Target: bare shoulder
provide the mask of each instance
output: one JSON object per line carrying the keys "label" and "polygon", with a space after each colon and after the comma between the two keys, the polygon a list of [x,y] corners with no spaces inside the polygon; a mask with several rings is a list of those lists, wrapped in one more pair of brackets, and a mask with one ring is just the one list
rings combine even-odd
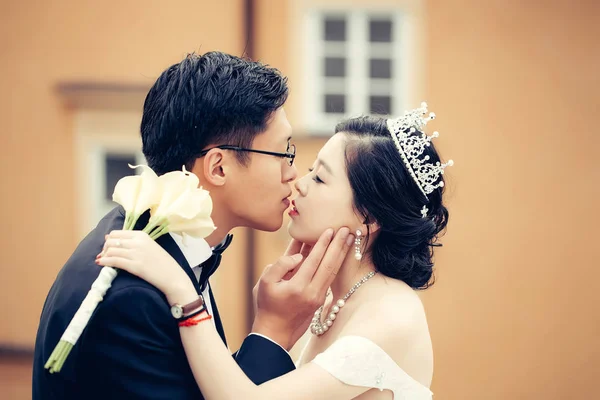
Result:
{"label": "bare shoulder", "polygon": [[355,309],[351,317],[344,328],[343,335],[357,335],[366,337],[374,342],[395,359],[402,359],[408,356],[414,348],[419,348],[421,352],[424,347],[430,346],[429,331],[424,306],[417,292],[403,282],[382,276],[378,276],[370,285],[365,285],[364,290],[361,294],[360,303]]}
{"label": "bare shoulder", "polygon": [[423,304],[417,292],[401,281],[383,276],[378,276],[367,289],[367,284],[361,296],[359,305],[348,322],[348,328],[364,326],[365,319],[369,321],[369,325],[374,324],[380,340],[391,338],[395,341],[400,337],[408,338],[426,327],[427,321]]}

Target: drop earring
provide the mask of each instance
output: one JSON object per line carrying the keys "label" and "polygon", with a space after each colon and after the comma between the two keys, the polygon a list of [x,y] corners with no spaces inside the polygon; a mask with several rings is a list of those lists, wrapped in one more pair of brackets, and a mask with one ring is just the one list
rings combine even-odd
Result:
{"label": "drop earring", "polygon": [[362,232],[359,230],[356,231],[355,246],[355,259],[359,261],[362,259],[362,255],[360,245],[361,247],[362,237]]}

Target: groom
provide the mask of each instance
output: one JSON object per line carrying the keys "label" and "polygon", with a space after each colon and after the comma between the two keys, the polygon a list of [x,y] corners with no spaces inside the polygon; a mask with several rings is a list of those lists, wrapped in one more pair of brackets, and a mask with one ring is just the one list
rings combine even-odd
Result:
{"label": "groom", "polygon": [[[175,234],[163,235],[158,241],[178,262],[203,296],[218,332],[226,340],[208,279],[220,262],[221,254],[231,241],[230,229],[243,226],[272,232],[280,228],[292,193],[291,184],[298,174],[294,164],[295,148],[291,142],[291,129],[283,109],[288,93],[286,80],[276,69],[219,52],[211,52],[201,56],[191,55],[164,71],[150,90],[145,100],[141,128],[144,154],[150,167],[159,174],[181,169],[183,165],[198,176],[203,187],[210,191],[214,206],[212,216],[217,229],[205,240],[183,239]],[[98,225],[80,244],[57,276],[44,305],[36,340],[33,376],[33,400],[150,399],[203,399],[190,370],[179,335],[179,328],[162,293],[137,277],[121,272],[98,307],[59,374],[50,374],[43,366],[100,271],[93,260],[103,247],[105,234],[123,227],[124,211],[119,206],[103,218]],[[250,334],[233,357],[251,380],[259,384],[294,370],[294,365],[287,351],[299,337],[324,294],[323,280],[315,277],[335,274],[349,247],[347,230],[340,230],[333,239],[323,235],[301,267],[316,269],[314,282],[305,287],[293,287],[289,280],[283,284],[261,283],[261,303]],[[295,266],[293,257],[282,257],[276,263],[286,270]],[[203,255],[207,244],[213,248],[213,254],[207,261]],[[138,223],[142,227],[147,221],[148,215]]]}

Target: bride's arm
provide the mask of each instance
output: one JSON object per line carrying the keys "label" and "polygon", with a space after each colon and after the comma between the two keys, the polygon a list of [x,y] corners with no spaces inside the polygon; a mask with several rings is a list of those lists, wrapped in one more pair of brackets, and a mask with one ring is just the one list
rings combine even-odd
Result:
{"label": "bride's arm", "polygon": [[[281,377],[274,379],[259,386],[250,381],[233,360],[213,326],[210,322],[206,321],[194,326],[179,328],[188,360],[196,380],[204,396],[208,400],[250,399],[255,400],[285,399],[289,400],[322,399],[351,399],[367,391],[369,389],[344,384],[314,363],[309,363]],[[181,298],[192,299],[197,296],[192,286],[187,294],[181,293]]]}
{"label": "bride's arm", "polygon": [[[181,336],[192,371],[206,399],[229,399],[233,398],[256,399],[329,399],[333,398],[352,399],[368,389],[345,385],[318,366],[312,363],[281,377],[257,386],[248,379],[234,361],[211,323],[202,322],[198,325],[180,328]],[[313,290],[316,303],[325,297],[325,293],[341,264],[353,240],[352,236],[343,236],[338,233],[332,241],[332,233],[323,235],[311,250],[302,267],[297,270],[298,258],[284,257],[267,269],[260,282],[267,287],[261,292],[269,294],[261,300],[272,310],[276,308],[276,314],[283,315],[281,319],[293,322],[277,322],[278,329],[287,329],[291,326],[298,326],[298,321],[305,321],[312,316],[313,307],[310,314],[298,307],[287,306],[288,302],[280,300],[299,288]],[[186,274],[166,252],[146,235],[140,232],[116,231],[110,234],[102,256],[98,261],[99,265],[112,266],[123,269],[146,280],[161,290],[166,296],[170,304],[187,304],[196,299],[198,295]],[[281,280],[285,276],[293,276],[288,280]],[[318,268],[321,263],[327,267]]]}

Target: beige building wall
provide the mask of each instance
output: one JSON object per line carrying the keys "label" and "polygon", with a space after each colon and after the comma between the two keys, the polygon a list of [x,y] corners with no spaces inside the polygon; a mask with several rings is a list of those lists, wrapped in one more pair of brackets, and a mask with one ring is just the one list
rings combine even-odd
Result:
{"label": "beige building wall", "polygon": [[[58,271],[81,238],[77,232],[78,216],[75,210],[77,194],[73,132],[73,116],[78,111],[67,107],[55,88],[62,82],[150,86],[163,69],[182,59],[187,52],[217,49],[239,55],[244,49],[242,0],[225,0],[217,2],[182,1],[168,7],[165,2],[129,1],[106,1],[102,2],[57,0],[52,2],[2,2],[0,16],[0,37],[2,52],[0,67],[0,85],[3,94],[0,99],[1,143],[3,155],[0,159],[0,180],[3,192],[0,202],[0,217],[5,227],[0,235],[0,345],[33,347],[39,316],[47,292]],[[227,298],[223,301],[222,311],[230,316],[242,311]],[[229,317],[225,323],[232,326],[232,340],[238,342],[242,327],[235,324],[236,319]],[[235,246],[244,249],[244,241],[239,234]],[[238,264],[237,251],[226,255]]]}
{"label": "beige building wall", "polygon": [[[437,284],[423,294],[434,345],[435,371],[432,389],[436,397],[449,400],[480,399],[540,399],[593,398],[596,391],[595,377],[600,369],[600,315],[595,305],[600,303],[600,264],[592,248],[598,239],[596,210],[600,172],[595,156],[600,144],[594,119],[600,109],[599,82],[600,52],[598,47],[600,6],[592,1],[569,2],[556,0],[543,3],[494,1],[352,2],[353,6],[377,7],[404,4],[423,19],[423,35],[417,39],[422,43],[422,81],[415,86],[414,98],[426,99],[438,117],[431,129],[439,129],[441,155],[455,159],[456,165],[448,171],[447,199],[451,218],[444,244],[437,254]],[[272,2],[261,0],[265,21],[283,20],[282,26],[265,24],[259,27],[258,57],[281,68],[290,78],[291,95],[288,108],[299,144],[297,166],[304,174],[325,139],[303,136],[302,101],[303,70],[298,60],[303,56],[292,43],[302,43],[301,19],[297,11],[303,7],[351,7],[347,1]],[[278,235],[257,234],[256,275],[284,250],[287,240],[284,228]]]}
{"label": "beige building wall", "polygon": [[[538,399],[593,398],[596,392],[594,379],[600,369],[599,264],[592,247],[598,238],[596,209],[600,172],[595,157],[599,142],[594,119],[600,106],[598,99],[600,59],[596,37],[600,37],[597,2],[556,0],[544,2],[490,1],[357,1],[352,4],[376,7],[404,5],[419,15],[424,26],[421,40],[422,74],[414,90],[414,99],[423,97],[437,114],[441,153],[456,160],[449,172],[448,203],[452,215],[443,247],[437,252],[438,283],[423,295],[434,345],[435,372],[432,390],[442,399]],[[79,240],[76,206],[77,191],[73,137],[76,109],[67,107],[55,88],[60,82],[108,82],[126,85],[150,85],[164,68],[181,59],[187,51],[217,49],[240,55],[244,48],[242,0],[213,2],[183,1],[169,7],[157,2],[72,2],[61,0],[45,4],[29,1],[4,3],[0,15],[0,35],[3,52],[0,73],[1,167],[1,215],[5,228],[0,237],[0,344],[32,347],[42,302],[54,277]],[[308,137],[303,127],[303,73],[297,48],[303,34],[298,10],[316,5],[350,7],[347,1],[256,0],[256,57],[280,69],[290,77],[291,96],[287,108],[298,138],[298,170],[303,174],[325,139]],[[231,348],[236,348],[245,334],[246,247],[245,232],[239,232],[214,281]],[[274,234],[255,234],[254,276],[280,255],[289,240],[284,229]]]}
{"label": "beige building wall", "polygon": [[449,201],[452,218],[444,247],[438,257],[439,285],[424,296],[433,336],[436,367],[433,389],[447,399],[476,399],[559,399],[594,398],[597,391],[596,378],[600,369],[600,316],[596,305],[600,303],[600,262],[592,249],[599,237],[597,212],[600,172],[596,159],[600,141],[594,121],[600,107],[598,71],[600,67],[599,36],[600,3],[589,1],[553,1],[541,2],[433,2],[428,8],[427,98],[438,112],[442,149],[457,162],[450,173]]}

